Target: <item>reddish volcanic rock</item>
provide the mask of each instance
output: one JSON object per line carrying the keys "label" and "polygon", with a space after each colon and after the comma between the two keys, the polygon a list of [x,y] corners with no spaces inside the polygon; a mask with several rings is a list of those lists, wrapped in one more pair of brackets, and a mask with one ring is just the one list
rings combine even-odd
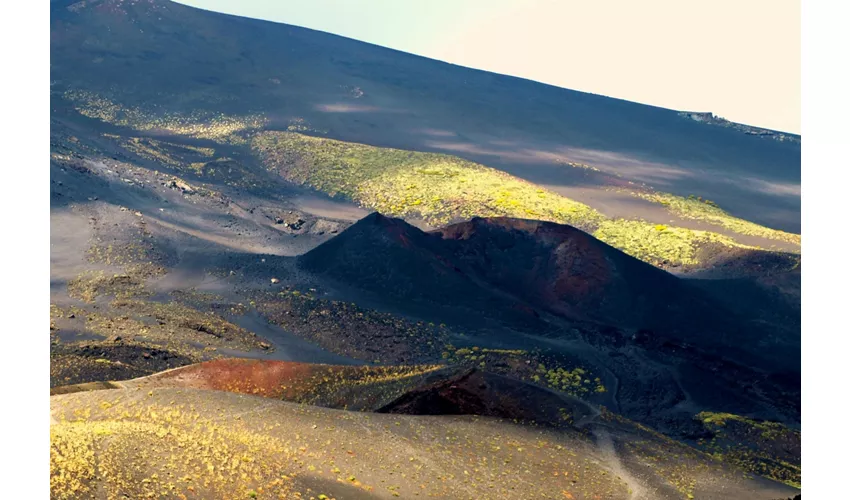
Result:
{"label": "reddish volcanic rock", "polygon": [[322,365],[282,361],[229,358],[190,365],[159,373],[145,379],[157,385],[163,385],[251,394],[273,398],[283,398],[287,387],[296,382],[311,377]]}
{"label": "reddish volcanic rock", "polygon": [[[342,409],[425,415],[481,415],[528,421],[554,426],[569,425],[572,421],[590,413],[588,406],[576,398],[497,374],[459,366],[350,366],[314,364],[282,361],[229,358],[190,365],[134,380],[118,383],[116,387],[174,387],[225,391]],[[93,389],[85,385],[64,388],[63,393]]]}
{"label": "reddish volcanic rock", "polygon": [[[503,218],[477,218],[426,233],[405,222],[372,213],[332,239],[299,258],[300,265],[312,272],[395,301],[401,307],[418,307],[419,314],[434,314],[435,321],[440,321],[435,309],[467,311],[460,315],[494,318],[517,329],[540,335],[557,328],[542,313],[553,314],[572,321],[587,322],[644,333],[651,338],[665,338],[707,349],[711,352],[735,355],[739,348],[751,349],[766,332],[743,311],[727,307],[700,287],[632,257],[575,228],[549,222]],[[760,348],[753,352],[769,365],[782,362]]]}

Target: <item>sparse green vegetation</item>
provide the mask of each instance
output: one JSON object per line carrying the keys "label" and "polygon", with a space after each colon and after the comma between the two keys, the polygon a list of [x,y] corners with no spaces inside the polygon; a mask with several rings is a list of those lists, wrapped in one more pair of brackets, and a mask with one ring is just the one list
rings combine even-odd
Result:
{"label": "sparse green vegetation", "polygon": [[[124,299],[116,299],[103,306],[81,308],[77,307],[67,308],[51,307],[51,321],[72,317],[84,322],[78,332],[89,338],[60,341],[51,330],[51,386],[64,385],[103,380],[122,380],[150,374],[163,370],[219,357],[218,350],[224,348],[240,351],[261,350],[272,351],[273,347],[264,339],[225,320],[213,312],[204,312],[175,302],[163,303]],[[127,295],[119,290],[117,296]]]}
{"label": "sparse green vegetation", "polygon": [[[201,361],[203,357],[195,356],[188,357],[150,343],[133,341],[124,342],[119,345],[106,341],[79,341],[52,346],[50,357],[50,386],[57,387],[99,381],[120,381],[148,375],[161,371]],[[97,358],[94,356],[108,356],[113,359]]]}
{"label": "sparse green vegetation", "polygon": [[300,117],[297,117],[290,120],[289,124],[287,127],[287,131],[293,132],[310,133],[326,134],[328,132],[325,130],[320,130],[312,127],[305,119]]}
{"label": "sparse green vegetation", "polygon": [[412,321],[389,314],[359,307],[355,304],[316,298],[311,292],[303,293],[297,290],[286,290],[273,294],[265,293],[255,294],[252,298],[253,305],[271,321],[298,335],[306,338],[335,353],[370,362],[397,364],[421,362],[440,359],[440,346],[444,344],[448,332],[445,328],[419,321]]}
{"label": "sparse green vegetation", "polygon": [[[708,243],[734,248],[750,248],[715,232],[692,230],[638,220],[610,219],[590,207],[500,171],[450,155],[382,148],[286,132],[263,132],[254,136],[252,146],[270,170],[276,171],[289,180],[327,193],[356,201],[363,206],[391,216],[421,218],[435,226],[476,216],[487,217],[502,216],[550,221],[575,226],[639,259],[660,266],[694,266],[699,264],[698,249]],[[726,214],[715,207],[700,202],[709,211]],[[762,226],[748,223],[747,230],[752,233]],[[725,214],[723,220],[734,226],[734,219]]]}
{"label": "sparse green vegetation", "polygon": [[256,114],[239,117],[229,116],[215,112],[205,112],[197,110],[187,115],[172,113],[159,114],[136,107],[127,107],[115,102],[108,98],[85,90],[68,90],[63,96],[73,103],[76,109],[85,116],[112,124],[144,131],[162,130],[179,135],[201,139],[209,139],[220,143],[243,144],[247,141],[239,133],[261,128],[267,122],[264,117]]}
{"label": "sparse green vegetation", "polygon": [[699,479],[708,473],[724,475],[721,467],[713,462],[704,454],[688,446],[661,434],[640,424],[631,422],[619,415],[603,410],[603,416],[606,420],[618,422],[623,425],[630,427],[634,434],[633,439],[624,444],[628,454],[638,459],[680,494],[684,499],[693,499]]}
{"label": "sparse green vegetation", "polygon": [[338,411],[315,407],[265,401],[259,412],[256,400],[219,391],[167,388],[148,390],[125,389],[85,392],[52,397],[51,456],[52,495],[56,498],[84,498],[97,491],[110,498],[126,494],[131,498],[247,498],[252,491],[260,498],[343,498],[376,495],[410,498],[625,498],[627,485],[596,459],[585,437],[565,429],[557,434],[539,429],[527,429],[516,424],[472,417],[419,418],[410,416]]}
{"label": "sparse green vegetation", "polygon": [[[497,170],[450,155],[390,149],[303,135],[292,131],[313,131],[303,120],[294,120],[290,132],[261,132],[248,137],[266,124],[262,116],[233,117],[197,112],[189,116],[168,115],[160,116],[135,108],[126,108],[104,97],[82,91],[68,91],[66,95],[83,115],[139,130],[160,129],[188,137],[210,139],[221,143],[244,144],[248,141],[270,170],[277,171],[287,179],[336,196],[341,196],[388,215],[405,218],[420,218],[435,226],[469,218],[502,216],[543,220],[572,225],[586,231],[633,256],[658,266],[699,266],[698,249],[707,242],[727,247],[745,247],[732,238],[708,231],[698,231],[635,220],[607,218],[593,208]],[[229,185],[255,187],[266,184],[233,160],[223,158],[212,161],[186,161],[174,153],[174,144],[129,137],[123,146],[139,155],[195,174],[219,178]],[[799,244],[800,236],[771,229],[731,216],[709,201],[666,194],[641,192],[634,195],[666,206],[676,215],[717,225],[734,232]],[[211,148],[193,148],[191,154],[210,156]],[[587,165],[568,163],[571,167],[596,169]]]}
{"label": "sparse green vegetation", "polygon": [[654,225],[645,221],[635,220],[618,219],[603,221],[593,233],[594,237],[617,248],[634,257],[657,266],[684,266],[700,264],[697,255],[701,245],[712,243],[734,248],[753,248],[741,244],[729,237],[712,232],[660,225]]}
{"label": "sparse green vegetation", "polygon": [[733,414],[725,413],[702,412],[694,417],[715,435],[709,440],[701,440],[696,444],[716,459],[733,465],[749,473],[763,476],[799,488],[801,483],[800,448],[801,437],[799,432],[777,422],[759,421]]}
{"label": "sparse green vegetation", "polygon": [[664,206],[674,215],[684,218],[702,221],[719,226],[738,234],[756,236],[800,245],[801,241],[800,235],[772,229],[732,216],[720,208],[716,203],[692,195],[687,198],[660,192],[631,192],[632,195]]}
{"label": "sparse green vegetation", "polygon": [[[51,426],[50,478],[52,498],[66,499],[86,497],[98,490],[110,497],[155,498],[185,498],[197,495],[199,491],[216,498],[257,498],[261,491],[278,498],[291,494],[291,480],[281,477],[281,473],[297,467],[296,451],[288,448],[280,441],[242,428],[235,423],[225,426],[205,418],[183,405],[136,407],[125,405],[123,414],[115,414],[111,420],[90,421],[90,411],[82,410]],[[107,412],[114,404],[101,405]],[[263,457],[262,462],[252,457]]]}
{"label": "sparse green vegetation", "polygon": [[149,138],[133,137],[124,137],[112,134],[102,134],[107,138],[114,140],[123,148],[141,157],[172,168],[179,168],[183,166],[185,158],[202,159],[208,159],[214,157],[215,149],[173,143]]}
{"label": "sparse green vegetation", "polygon": [[256,135],[251,145],[263,158],[270,169],[277,170],[289,180],[309,186],[334,196],[343,196],[386,214],[398,217],[420,217],[434,225],[442,225],[454,220],[470,218],[474,216],[505,216],[557,221],[589,229],[602,219],[602,215],[588,206],[563,197],[500,171],[453,156],[376,147],[284,132],[264,132]]}
{"label": "sparse green vegetation", "polygon": [[[209,183],[222,184],[233,187],[275,189],[275,185],[266,178],[265,172],[256,170],[233,158],[225,156],[215,157],[215,149],[175,143],[141,137],[127,137],[111,134],[103,134],[108,138],[113,140],[125,150],[137,156],[157,163],[190,178],[194,177],[202,182]],[[189,193],[208,197],[220,194],[206,186],[191,186],[182,178],[171,175],[163,177],[162,172],[145,168],[137,164],[113,163],[112,168],[124,174],[142,174],[150,180],[154,178],[161,183],[165,179],[170,187],[177,188]],[[58,159],[64,160],[65,156],[56,155]],[[189,190],[183,189],[188,186]]]}
{"label": "sparse green vegetation", "polygon": [[280,387],[282,399],[299,403],[336,408],[345,408],[350,410],[372,411],[394,400],[422,382],[427,375],[446,367],[442,365],[369,366],[361,367],[325,366],[316,366],[313,374],[287,385]]}
{"label": "sparse green vegetation", "polygon": [[269,181],[262,171],[257,172],[248,165],[229,157],[222,157],[207,161],[192,162],[182,167],[184,171],[196,176],[206,182],[218,183],[233,187],[240,187],[250,189],[254,188],[272,190],[278,189],[277,185]]}
{"label": "sparse green vegetation", "polygon": [[571,370],[568,370],[561,367],[551,368],[547,368],[544,364],[539,364],[535,375],[546,382],[549,387],[577,396],[584,396],[592,392],[600,393],[607,392],[601,381],[597,376],[592,379],[584,369],[578,367]]}
{"label": "sparse green vegetation", "polygon": [[102,271],[87,271],[70,280],[67,285],[69,296],[91,303],[95,301],[98,296],[105,295],[111,295],[117,298],[127,298],[150,295],[149,291],[145,290],[143,279],[134,274],[117,274],[109,275]]}
{"label": "sparse green vegetation", "polygon": [[[757,475],[800,487],[799,432],[781,424],[724,413],[693,413],[705,409],[746,412],[796,425],[799,415],[795,359],[800,274],[781,271],[800,264],[799,255],[782,254],[801,238],[732,217],[710,200],[657,193],[609,193],[601,189],[642,189],[640,179],[666,179],[675,193],[705,173],[732,175],[741,165],[722,166],[748,147],[697,127],[675,134],[667,112],[474,73],[355,42],[267,22],[223,16],[161,0],[51,1],[51,183],[50,451],[51,499],[259,499],[420,498],[612,500],[654,498],[779,498],[791,490]],[[362,211],[349,201],[425,228],[484,216],[535,219],[574,226],[646,262],[675,271],[711,264],[706,280],[681,280],[636,262],[584,235],[531,221],[479,221],[432,234],[374,215],[354,225]],[[752,177],[736,193],[774,187],[741,209],[782,211],[786,185],[761,185]],[[783,154],[782,168],[794,167],[794,146],[771,151],[756,145],[743,160],[757,175]],[[332,140],[326,136],[448,152],[454,155],[399,150]]]}
{"label": "sparse green vegetation", "polygon": [[751,419],[738,415],[727,413],[701,412],[695,417],[712,428],[725,427],[730,421],[742,424],[760,432],[760,438],[768,440],[772,440],[784,437],[799,437],[799,433],[790,429],[786,426],[777,422],[761,421]]}
{"label": "sparse green vegetation", "polygon": [[532,382],[579,397],[584,397],[597,393],[607,392],[600,378],[592,376],[585,369],[578,367],[567,369],[537,352],[514,349],[498,349],[482,348],[478,346],[459,348],[447,343],[442,356],[448,363],[470,366]]}
{"label": "sparse green vegetation", "polygon": [[561,159],[557,159],[556,163],[574,168],[592,171],[597,172],[603,172],[598,168],[587,164],[576,162],[572,162]]}
{"label": "sparse green vegetation", "polygon": [[160,332],[152,325],[139,333],[147,336],[154,340],[168,340],[169,334],[171,338],[179,337],[178,329],[192,333],[192,342],[199,343],[215,347],[227,347],[240,350],[261,349],[271,349],[270,345],[255,334],[236,325],[211,312],[205,312],[174,302],[163,303],[150,301],[128,300],[117,300],[111,303],[111,307],[116,313],[131,314],[140,318],[152,318],[156,320],[156,326],[167,327]]}

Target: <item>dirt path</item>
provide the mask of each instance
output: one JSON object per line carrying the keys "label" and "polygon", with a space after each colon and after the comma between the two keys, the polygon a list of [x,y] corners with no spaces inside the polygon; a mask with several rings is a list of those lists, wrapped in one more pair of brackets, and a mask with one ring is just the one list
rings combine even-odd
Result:
{"label": "dirt path", "polygon": [[633,476],[622,464],[616,451],[612,440],[607,430],[595,427],[592,432],[596,440],[597,447],[604,457],[606,462],[618,477],[628,484],[630,493],[629,500],[652,500],[656,497],[651,496],[642,482]]}

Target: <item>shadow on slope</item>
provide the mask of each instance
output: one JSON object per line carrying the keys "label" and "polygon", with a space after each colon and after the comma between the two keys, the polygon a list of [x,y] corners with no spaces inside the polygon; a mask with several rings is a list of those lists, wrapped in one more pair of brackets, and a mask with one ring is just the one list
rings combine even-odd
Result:
{"label": "shadow on slope", "polygon": [[[507,377],[462,366],[428,365],[394,366],[342,366],[230,358],[215,360],[174,369],[149,376],[117,383],[122,388],[138,388],[146,390],[163,387],[188,388],[223,391],[261,396],[268,398],[347,410],[419,415],[471,415],[490,416],[554,427],[568,426],[595,413],[587,404],[573,397]],[[55,389],[56,394],[105,388],[93,383]]]}
{"label": "shadow on slope", "polygon": [[686,348],[690,346],[764,367],[793,367],[799,364],[798,354],[785,349],[786,342],[752,323],[745,310],[728,308],[696,286],[638,260],[574,228],[553,223],[502,218],[476,219],[426,234],[401,220],[387,218],[374,213],[298,259],[300,266],[312,272],[379,295],[390,301],[432,306],[435,317],[441,309],[462,308],[482,316],[495,317],[525,331],[543,332],[553,327],[545,317],[552,314],[574,321],[589,321],[676,340]]}
{"label": "shadow on slope", "polygon": [[[749,136],[735,129],[700,123],[670,110],[550,86],[526,80],[456,66],[304,28],[213,13],[162,0],[130,1],[106,0],[81,2],[51,1],[51,91],[79,90],[103,95],[129,107],[144,106],[162,113],[199,113],[207,116],[265,114],[272,129],[308,126],[340,139],[413,150],[448,152],[494,166],[543,185],[566,188],[571,184],[554,159],[591,163],[637,182],[649,182],[683,197],[695,192],[714,200],[737,215],[786,230],[799,231],[800,143]],[[162,119],[160,130],[169,129]]]}
{"label": "shadow on slope", "polygon": [[[51,469],[54,494],[86,495],[96,487],[110,494],[122,492],[136,496],[166,492],[230,498],[307,493],[321,498],[326,492],[314,490],[334,480],[373,495],[408,497],[416,493],[432,497],[523,498],[545,496],[581,499],[646,497],[662,499],[695,498],[749,498],[766,500],[795,494],[796,489],[758,477],[743,474],[695,450],[645,428],[604,412],[581,423],[590,433],[568,426],[556,429],[524,426],[479,416],[426,416],[346,412],[243,395],[185,387],[152,386],[57,395],[51,397]],[[340,486],[332,490],[335,494],[356,493]]]}

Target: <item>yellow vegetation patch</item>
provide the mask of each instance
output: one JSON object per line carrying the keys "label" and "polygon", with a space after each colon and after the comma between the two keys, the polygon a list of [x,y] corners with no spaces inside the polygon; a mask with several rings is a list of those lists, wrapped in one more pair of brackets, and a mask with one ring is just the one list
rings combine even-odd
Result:
{"label": "yellow vegetation patch", "polygon": [[282,399],[312,405],[371,411],[394,400],[422,382],[426,375],[445,368],[445,365],[411,365],[405,366],[341,367],[331,365],[325,369],[319,367],[315,374],[282,387]]}
{"label": "yellow vegetation patch", "polygon": [[126,107],[107,98],[91,92],[80,90],[69,90],[63,96],[73,103],[78,112],[90,118],[98,119],[108,123],[144,131],[161,130],[184,136],[215,141],[221,143],[230,143],[234,144],[245,143],[245,139],[239,136],[238,133],[260,128],[265,125],[266,119],[260,115],[250,115],[238,117],[230,116],[219,113],[195,111],[187,115],[172,113],[156,114],[137,107]]}
{"label": "yellow vegetation patch", "polygon": [[[592,455],[592,444],[583,436],[565,429],[558,433],[475,417],[426,417],[339,411],[267,400],[222,392],[160,388],[151,390],[122,389],[52,396],[52,475],[58,478],[52,485],[53,498],[85,498],[94,492],[106,498],[183,498],[327,498],[394,496],[405,498],[534,498],[568,489],[578,498],[625,498],[627,486]],[[90,488],[87,495],[71,493],[72,484]],[[64,465],[72,462],[79,463],[73,475]]]}
{"label": "yellow vegetation patch", "polygon": [[145,290],[143,279],[134,274],[109,274],[102,271],[86,271],[69,281],[67,285],[69,296],[88,302],[94,302],[99,295],[112,295],[118,298],[126,298],[149,295],[151,293]]}
{"label": "yellow vegetation patch", "polygon": [[264,159],[269,168],[277,169],[290,180],[310,186],[333,196],[341,195],[386,214],[400,217],[419,216],[434,225],[475,216],[504,216],[558,221],[587,229],[601,219],[602,215],[586,205],[566,198],[500,171],[450,155],[399,150],[280,132],[264,132],[254,138],[252,146]]}
{"label": "yellow vegetation patch", "polygon": [[702,221],[722,227],[738,234],[756,236],[800,245],[801,241],[801,235],[772,229],[730,215],[710,200],[704,200],[700,197],[691,196],[687,198],[660,192],[631,192],[632,195],[665,206],[672,214],[684,218]]}
{"label": "yellow vegetation patch", "polygon": [[663,225],[655,225],[644,221],[636,220],[616,219],[602,222],[592,236],[617,248],[634,257],[655,265],[698,265],[697,252],[701,245],[711,243],[734,248],[755,248],[738,243],[729,237],[717,233]]}
{"label": "yellow vegetation patch", "polygon": [[[264,497],[281,498],[291,493],[291,479],[285,479],[283,475],[296,465],[295,450],[289,449],[279,440],[244,429],[236,422],[222,423],[200,417],[197,413],[179,406],[171,407],[150,406],[123,413],[108,421],[88,421],[84,415],[51,425],[51,497],[59,499],[81,498],[93,493],[95,485],[110,498],[184,498],[191,497],[222,498],[250,498],[250,492],[264,492]],[[107,404],[100,407],[107,411],[112,405]]]}
{"label": "yellow vegetation patch", "polygon": [[[332,196],[340,196],[387,215],[404,218],[420,218],[435,226],[469,218],[501,216],[549,221],[577,227],[635,257],[655,265],[666,266],[693,266],[699,264],[698,251],[703,245],[710,243],[733,248],[749,248],[729,237],[708,231],[699,231],[635,220],[608,218],[593,208],[498,170],[450,155],[383,148],[286,132],[263,132],[254,136],[251,144],[268,168],[278,172],[290,181],[309,186]],[[795,235],[778,232],[735,218],[712,206],[699,202],[701,220],[710,220],[742,234],[768,235],[775,238],[793,240]],[[687,213],[697,214],[696,208],[688,208]]]}
{"label": "yellow vegetation patch", "polygon": [[709,453],[716,459],[732,465],[749,473],[763,476],[799,488],[801,483],[801,465],[799,461],[799,453],[801,442],[801,433],[777,422],[759,421],[728,413],[701,412],[695,418],[714,434],[710,440],[703,439],[698,442],[699,447]]}
{"label": "yellow vegetation patch", "polygon": [[[477,346],[457,348],[451,344],[446,344],[443,357],[447,362],[470,366],[542,385],[578,397],[586,397],[595,393],[603,393],[607,391],[601,379],[593,375],[581,367],[566,368],[546,359],[542,359],[539,354],[517,349],[500,349],[482,348]],[[543,361],[549,364],[548,368]]]}

